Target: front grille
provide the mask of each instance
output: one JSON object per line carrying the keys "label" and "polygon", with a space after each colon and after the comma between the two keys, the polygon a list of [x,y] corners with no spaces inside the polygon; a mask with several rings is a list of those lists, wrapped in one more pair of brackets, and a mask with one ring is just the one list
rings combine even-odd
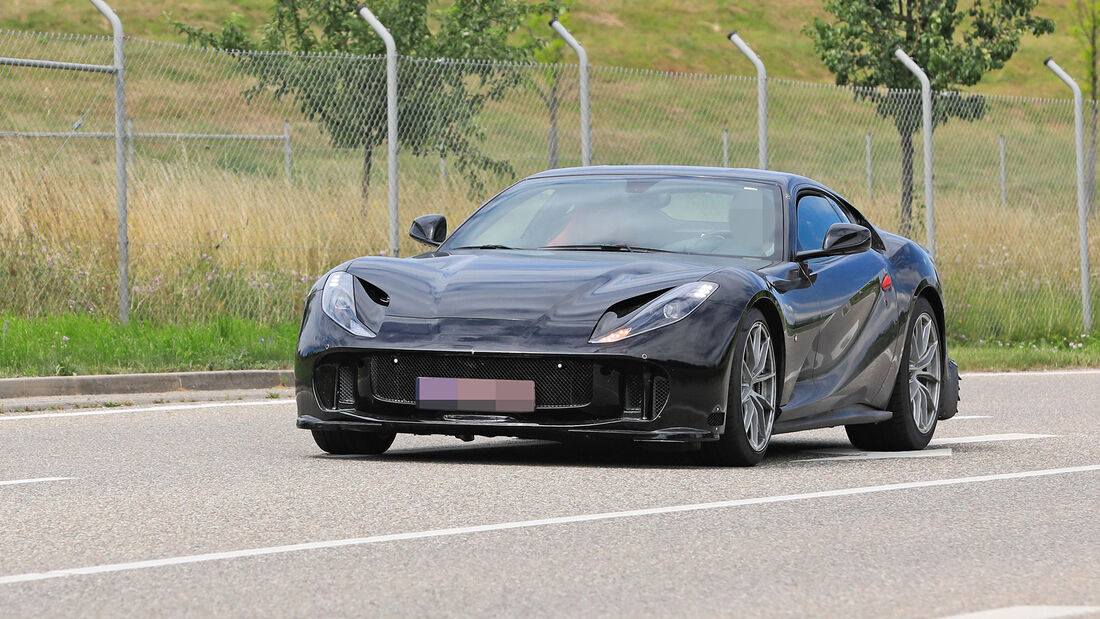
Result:
{"label": "front grille", "polygon": [[507,356],[457,355],[433,355],[410,353],[397,353],[385,355],[374,355],[368,360],[373,395],[376,399],[396,404],[415,404],[416,378],[420,377],[510,380],[529,380],[535,383],[535,409],[569,408],[582,407],[591,403],[593,388],[593,363],[567,359]]}

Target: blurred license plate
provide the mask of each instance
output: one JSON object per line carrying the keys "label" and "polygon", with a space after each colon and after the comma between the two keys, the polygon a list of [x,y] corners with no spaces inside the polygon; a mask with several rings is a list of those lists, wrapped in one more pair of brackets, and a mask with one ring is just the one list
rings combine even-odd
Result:
{"label": "blurred license plate", "polygon": [[418,408],[445,411],[498,412],[533,412],[535,407],[535,381],[511,380],[467,379],[418,377],[416,384],[416,399]]}

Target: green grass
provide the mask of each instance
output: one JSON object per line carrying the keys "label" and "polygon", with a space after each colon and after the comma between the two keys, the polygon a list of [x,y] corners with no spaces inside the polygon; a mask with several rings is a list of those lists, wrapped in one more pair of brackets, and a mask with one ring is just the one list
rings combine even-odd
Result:
{"label": "green grass", "polygon": [[[186,325],[153,326],[139,323],[124,328],[114,323],[80,316],[61,316],[42,318],[0,318],[0,377],[101,374],[182,371],[291,368],[298,325],[293,322],[264,325],[244,320],[228,318]],[[1023,342],[956,342],[949,346],[950,353],[963,371],[1022,370],[1086,367],[1100,367],[1100,337],[1077,337]],[[267,397],[280,397],[276,392]]]}
{"label": "green grass", "polygon": [[950,353],[963,371],[1039,370],[1046,369],[1100,367],[1100,338],[1092,337],[1045,339],[1023,342],[1009,342],[987,341],[949,346]]}
{"label": "green grass", "polygon": [[179,371],[254,369],[280,369],[292,366],[298,323],[286,322],[270,326],[238,319],[224,318],[184,325],[150,325],[138,323],[123,328],[115,323],[82,316],[58,316],[41,318],[0,318],[0,377],[133,373]]}
{"label": "green grass", "polygon": [[[819,0],[777,0],[773,2],[740,2],[733,0],[576,0],[568,24],[586,48],[593,64],[646,69],[750,75],[752,68],[724,37],[731,30],[737,30],[767,63],[770,77],[832,83],[832,77],[813,51],[812,42],[800,30],[812,17],[827,17]],[[1001,70],[988,74],[974,90],[989,93],[1064,97],[1069,93],[1041,63],[1051,55],[1071,74],[1084,78],[1084,62],[1079,56],[1081,45],[1069,30],[1074,19],[1069,0],[1042,0],[1035,13],[1056,20],[1056,33],[1040,38],[1024,36],[1019,53]],[[253,31],[264,22],[272,0],[240,0],[230,3],[219,0],[171,0],[153,3],[136,0],[111,0],[129,35],[159,41],[184,42],[163,17],[164,12],[185,23],[213,27],[237,12]],[[86,0],[17,0],[0,15],[0,28],[107,35],[106,23]]]}

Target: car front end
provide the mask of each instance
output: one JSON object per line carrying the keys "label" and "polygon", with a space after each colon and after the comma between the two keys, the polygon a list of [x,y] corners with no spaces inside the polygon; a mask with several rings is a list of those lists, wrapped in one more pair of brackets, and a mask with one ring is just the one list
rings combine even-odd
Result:
{"label": "car front end", "polygon": [[[411,306],[380,291],[396,289],[384,274],[399,261],[372,257],[330,272],[309,294],[299,338],[295,370],[300,429],[562,439],[585,437],[621,438],[635,441],[692,443],[714,439],[724,424],[728,371],[730,305],[717,298],[692,301],[690,294],[711,296],[718,284],[681,282],[707,270],[675,274],[661,272],[637,278],[643,282],[613,297],[645,300],[620,317],[606,309],[617,303],[601,299],[597,313],[572,311],[586,302],[558,304],[557,310],[516,317],[509,311],[437,311],[421,311],[419,316],[404,315],[397,306]],[[533,401],[510,407],[489,396],[482,399],[430,400],[423,392],[434,378],[476,388],[504,384],[533,386]],[[628,261],[617,261],[610,270],[638,270]]]}

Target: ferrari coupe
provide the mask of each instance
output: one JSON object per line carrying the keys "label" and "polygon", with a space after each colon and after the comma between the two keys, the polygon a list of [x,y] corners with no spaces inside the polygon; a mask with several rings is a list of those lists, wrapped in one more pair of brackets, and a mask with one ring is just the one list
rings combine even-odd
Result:
{"label": "ferrari coupe", "polygon": [[599,166],[545,171],[521,180],[489,200],[448,236],[445,217],[425,214],[412,221],[410,236],[431,250],[409,258],[365,256],[331,269],[308,293],[295,357],[297,426],[310,431],[321,450],[335,454],[379,454],[389,449],[397,433],[451,435],[467,441],[477,436],[625,441],[682,445],[713,465],[752,466],[761,461],[774,434],[843,425],[854,447],[871,450],[916,450],[926,447],[940,421],[956,414],[959,372],[947,355],[942,285],[932,257],[917,243],[874,227],[851,203],[822,184],[797,175],[749,169],[659,166]]}

